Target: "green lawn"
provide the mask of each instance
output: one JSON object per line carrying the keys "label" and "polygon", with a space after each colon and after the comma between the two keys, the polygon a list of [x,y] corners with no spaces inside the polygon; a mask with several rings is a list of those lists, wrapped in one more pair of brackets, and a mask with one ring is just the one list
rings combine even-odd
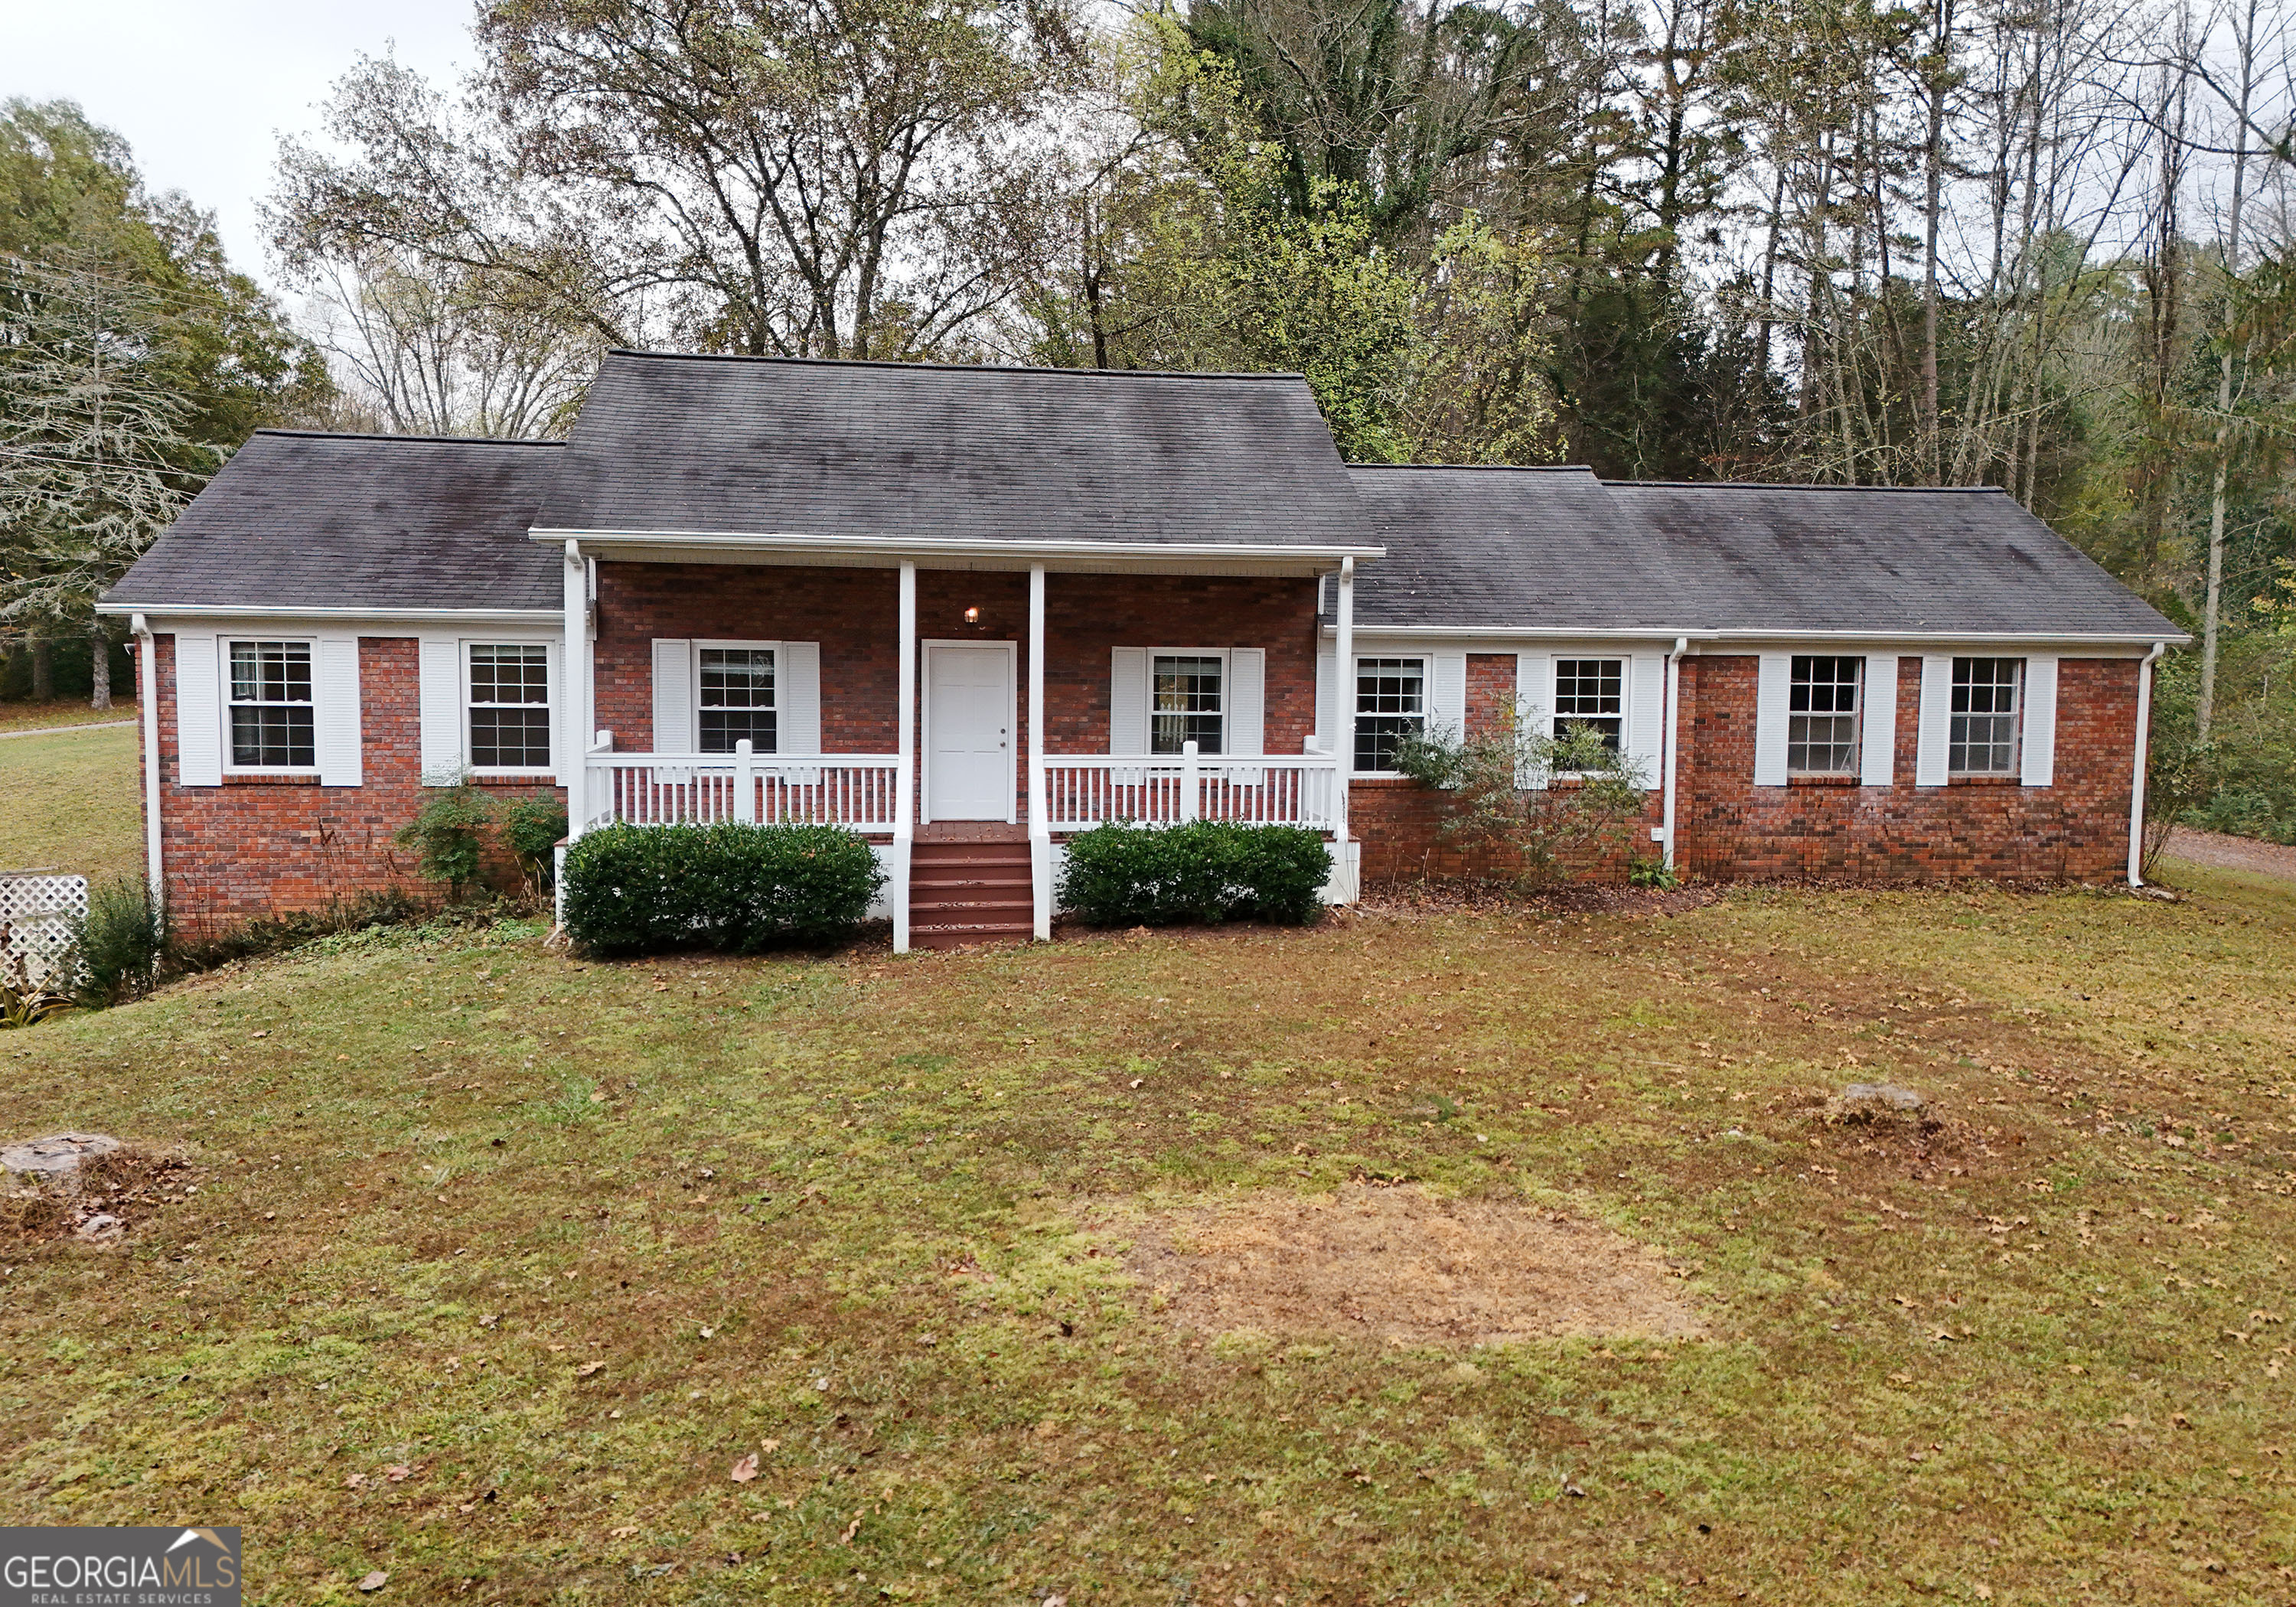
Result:
{"label": "green lawn", "polygon": [[136,704],[130,699],[116,698],[111,709],[94,710],[84,697],[40,701],[0,701],[0,734],[94,724],[108,724],[134,720],[137,715]]}
{"label": "green lawn", "polygon": [[92,881],[142,873],[144,851],[138,788],[138,730],[130,726],[46,736],[19,736],[0,740],[0,871],[41,866],[88,875]]}
{"label": "green lawn", "polygon": [[[0,1037],[12,1130],[96,1127],[193,1162],[118,1250],[15,1240],[0,1255],[0,1510],[20,1523],[240,1522],[254,1602],[351,1601],[370,1570],[390,1574],[382,1602],[1472,1603],[2287,1602],[2296,1537],[2288,1466],[2296,899],[2286,883],[2198,875],[2185,903],[2095,893],[1741,891],[1674,916],[1386,908],[1312,930],[1095,938],[991,952],[583,964],[524,934],[348,940],[180,985],[142,1004]],[[1123,1271],[1124,1225],[1144,1208],[1329,1191],[1365,1176],[1603,1223],[1660,1251],[1704,1324],[1691,1341],[1559,1339],[1472,1349],[1182,1329]],[[1845,1081],[1884,1075],[1918,1086],[1949,1123],[1925,1144],[1823,1126],[1811,1101]]]}

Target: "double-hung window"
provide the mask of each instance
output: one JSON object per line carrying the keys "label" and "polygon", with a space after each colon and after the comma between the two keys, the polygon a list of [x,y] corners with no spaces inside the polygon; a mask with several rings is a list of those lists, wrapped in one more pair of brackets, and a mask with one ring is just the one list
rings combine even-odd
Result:
{"label": "double-hung window", "polygon": [[468,646],[469,695],[468,716],[470,768],[482,772],[542,770],[551,767],[551,717],[548,669],[549,648],[540,644],[472,644]]}
{"label": "double-hung window", "polygon": [[232,764],[238,768],[287,770],[316,767],[311,644],[302,641],[234,641],[229,644],[229,723]]}
{"label": "double-hung window", "polygon": [[748,740],[753,753],[767,754],[777,752],[778,715],[775,652],[771,648],[703,647],[699,649],[699,747],[702,753],[731,753],[738,742]]}
{"label": "double-hung window", "polygon": [[1555,663],[1553,735],[1559,740],[1568,737],[1573,726],[1585,726],[1600,734],[1608,750],[1620,751],[1622,741],[1625,660],[1621,659],[1558,659]]}
{"label": "double-hung window", "polygon": [[2019,720],[2023,660],[2000,658],[1957,658],[1954,660],[1948,768],[1950,775],[1987,775],[2015,773],[2019,767]]}
{"label": "double-hung window", "polygon": [[1787,770],[1792,775],[1833,776],[1858,773],[1863,658],[1797,655],[1792,659],[1787,744]]}
{"label": "double-hung window", "polygon": [[1185,742],[1194,741],[1201,756],[1225,752],[1226,689],[1224,657],[1215,654],[1159,653],[1152,656],[1151,669],[1151,753],[1180,754]]}
{"label": "double-hung window", "polygon": [[1393,773],[1395,750],[1404,738],[1423,734],[1426,720],[1426,660],[1419,658],[1357,658],[1356,668],[1354,767],[1357,773]]}

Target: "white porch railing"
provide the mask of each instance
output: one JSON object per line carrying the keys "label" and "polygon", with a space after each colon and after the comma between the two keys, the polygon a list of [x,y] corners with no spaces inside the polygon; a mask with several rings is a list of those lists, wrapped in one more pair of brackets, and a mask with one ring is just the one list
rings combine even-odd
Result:
{"label": "white porch railing", "polygon": [[1114,819],[1160,824],[1202,819],[1302,826],[1321,831],[1336,828],[1337,760],[1325,755],[1202,758],[1191,750],[1176,757],[1046,756],[1047,829],[1056,832],[1082,831]]}
{"label": "white porch railing", "polygon": [[710,824],[717,822],[833,824],[867,832],[896,830],[900,760],[894,756],[749,754],[693,756],[611,752],[594,747],[586,759],[585,806],[580,824],[585,831],[619,823],[643,824]]}

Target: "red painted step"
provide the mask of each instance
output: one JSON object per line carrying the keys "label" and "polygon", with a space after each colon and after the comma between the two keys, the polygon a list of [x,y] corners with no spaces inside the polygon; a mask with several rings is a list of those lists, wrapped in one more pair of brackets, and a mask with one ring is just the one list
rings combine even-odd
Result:
{"label": "red painted step", "polygon": [[999,839],[924,839],[913,843],[911,858],[910,927],[913,947],[947,948],[976,942],[1027,941],[1033,934],[1034,912],[1032,860],[1025,837]]}

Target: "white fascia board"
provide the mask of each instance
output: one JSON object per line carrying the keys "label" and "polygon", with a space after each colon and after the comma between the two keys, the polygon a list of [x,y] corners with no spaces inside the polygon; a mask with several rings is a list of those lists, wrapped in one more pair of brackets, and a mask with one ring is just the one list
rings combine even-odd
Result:
{"label": "white fascia board", "polygon": [[[1661,644],[1670,649],[1675,641],[1686,637],[1694,643],[1702,639],[1701,632],[1674,627],[1637,627],[1630,629],[1593,629],[1583,627],[1460,627],[1372,626],[1355,625],[1355,638],[1433,644],[1476,644],[1478,648],[1517,643],[1544,646],[1558,644]],[[1335,639],[1335,627],[1327,621],[1319,627],[1324,639]]]}
{"label": "white fascia board", "polygon": [[2111,657],[2144,655],[2155,644],[2188,644],[2193,638],[2184,633],[2137,634],[1866,630],[1789,631],[1725,630],[1693,635],[1693,641],[1712,652],[1745,654],[1764,646],[1780,647],[1839,644],[1884,648],[1894,645],[1909,654],[1948,647],[2064,649],[2072,656]]}
{"label": "white fascia board", "polygon": [[1035,562],[1054,559],[1108,559],[1172,562],[1223,560],[1249,563],[1291,562],[1332,566],[1346,558],[1371,561],[1386,555],[1384,545],[1092,541],[990,541],[908,536],[832,537],[794,532],[747,532],[549,529],[531,528],[529,539],[559,545],[570,539],[580,541],[585,551],[604,558],[657,553],[689,560],[712,553],[736,561],[746,554],[816,553],[888,564],[966,557]]}
{"label": "white fascia board", "polygon": [[300,605],[124,604],[98,603],[98,614],[123,616],[142,612],[157,630],[176,628],[177,623],[194,624],[203,620],[268,620],[340,623],[370,621],[392,624],[515,624],[522,627],[564,621],[563,609],[414,609],[364,607],[319,607]]}

